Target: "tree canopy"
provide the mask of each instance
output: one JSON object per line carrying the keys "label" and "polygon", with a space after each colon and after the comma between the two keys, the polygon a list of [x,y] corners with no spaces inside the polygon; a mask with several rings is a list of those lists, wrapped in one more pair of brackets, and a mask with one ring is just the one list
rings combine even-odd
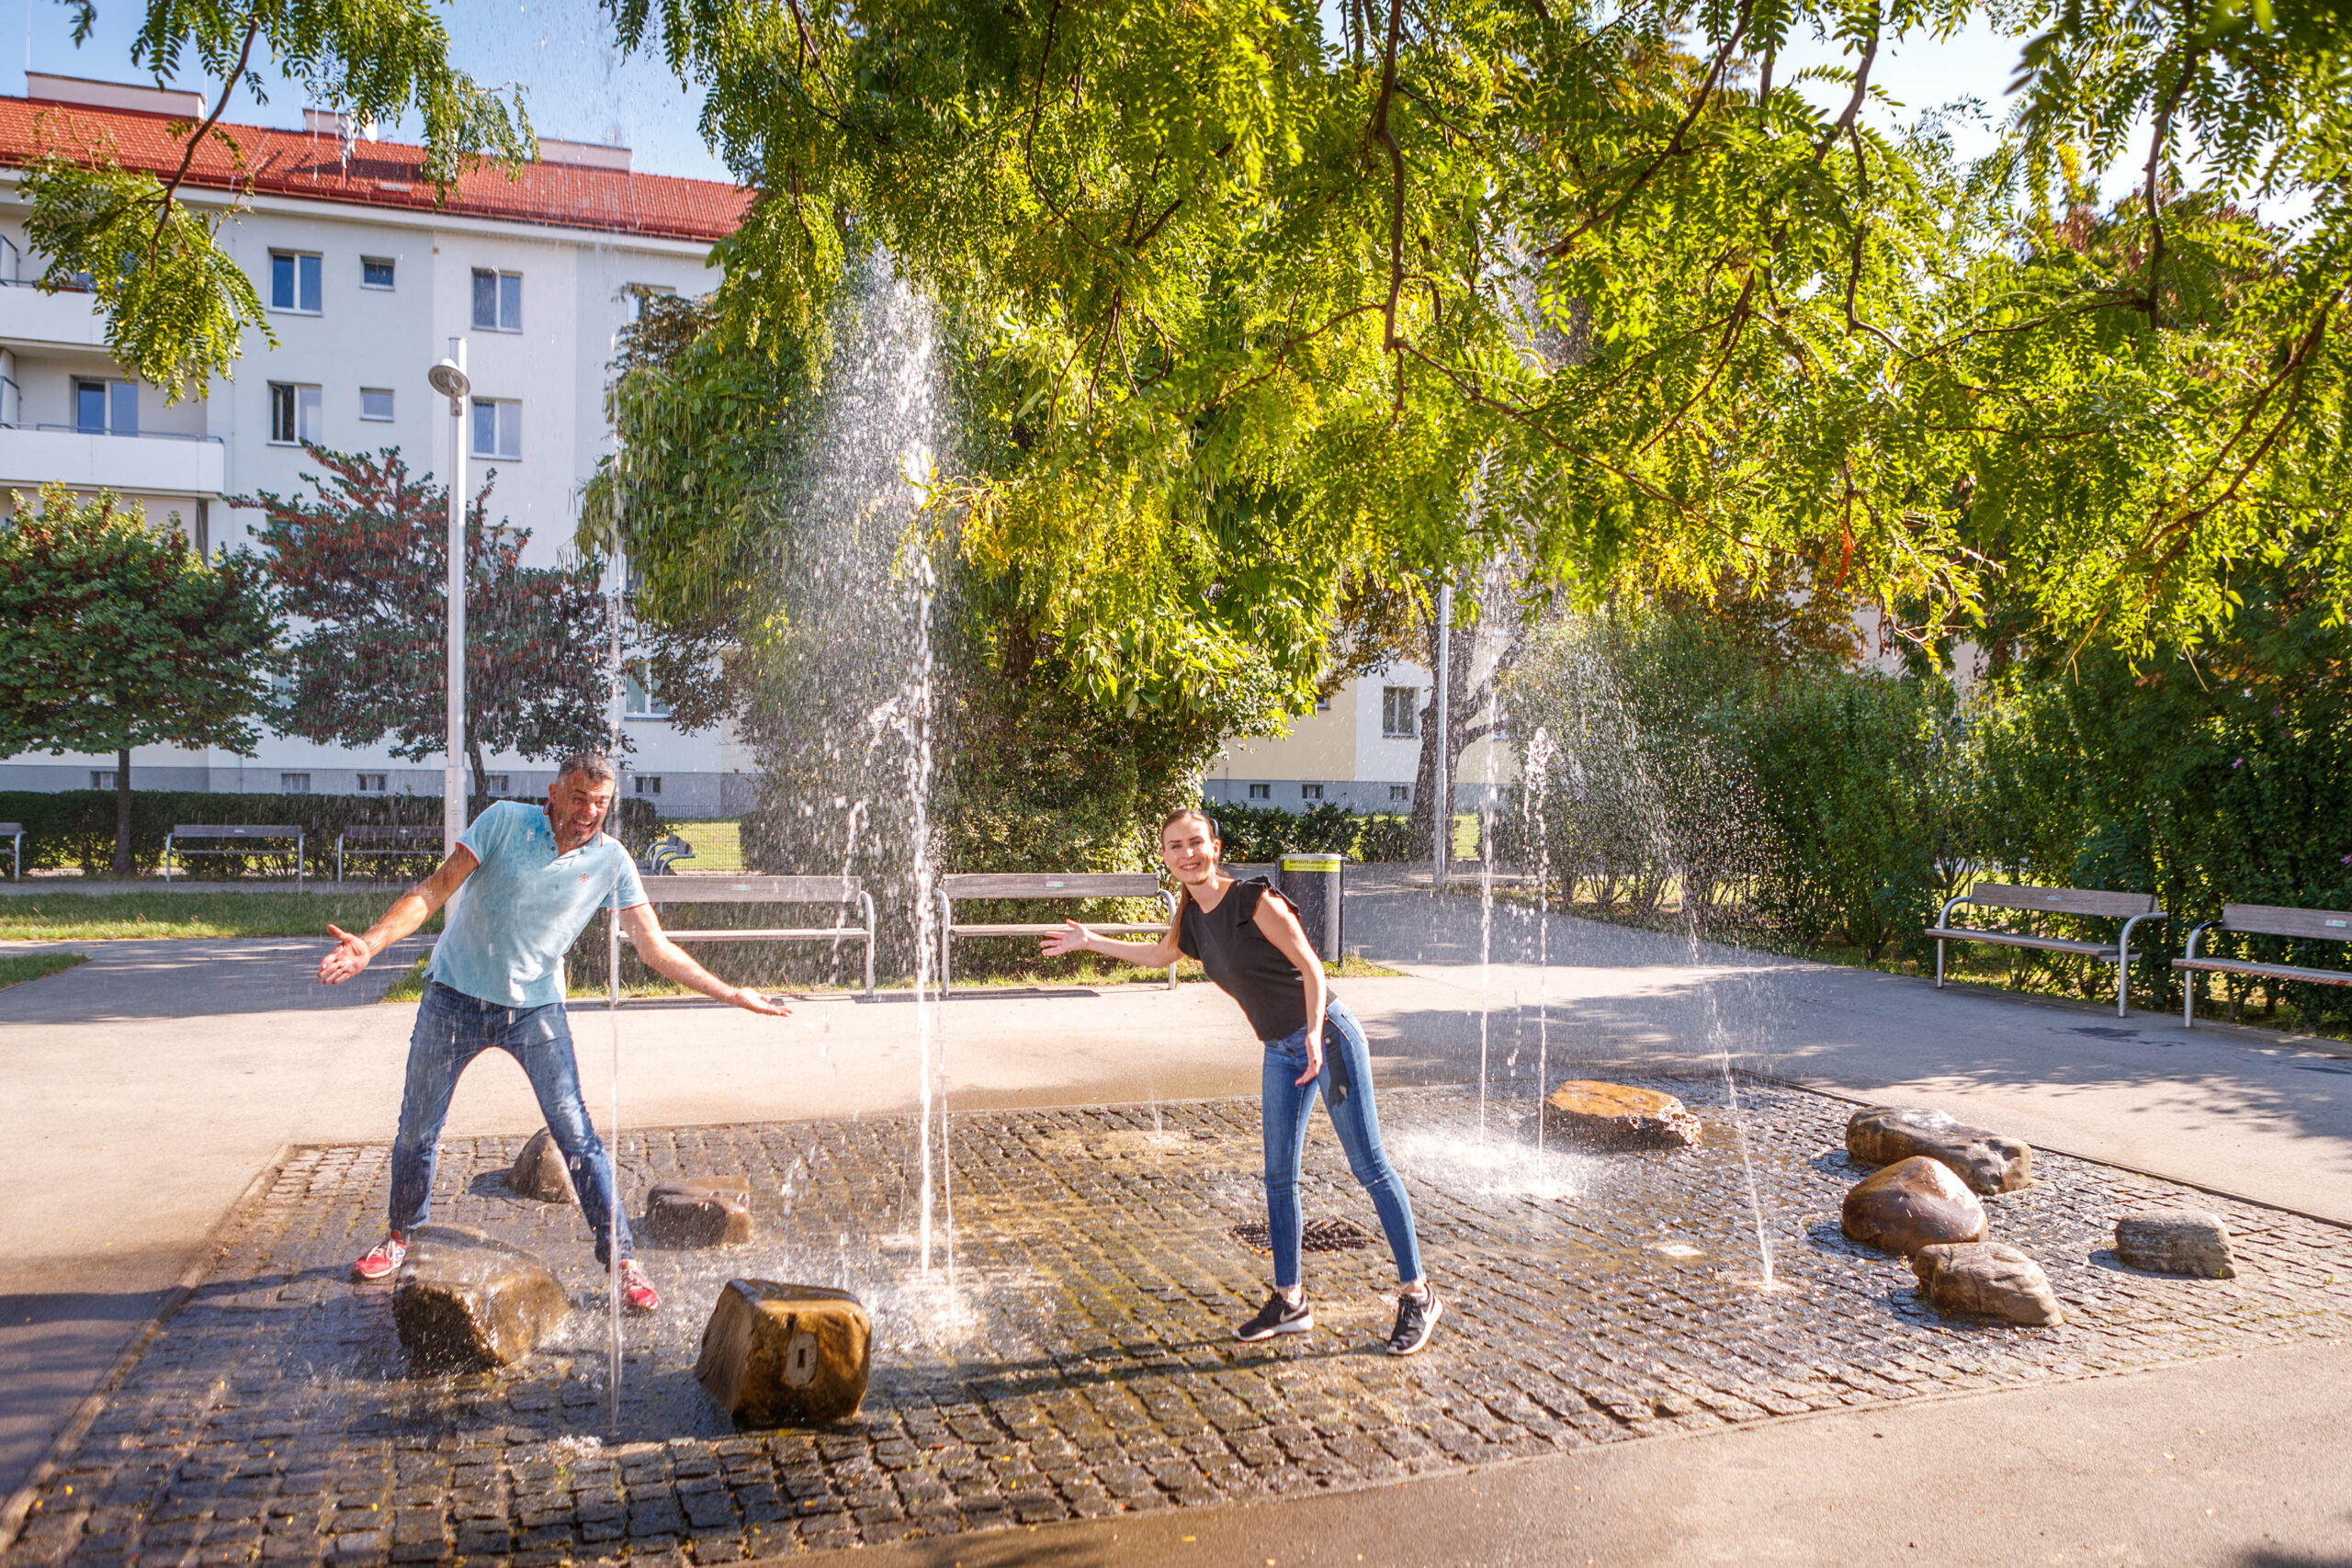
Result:
{"label": "tree canopy", "polygon": [[[2352,579],[2344,503],[2346,83],[2344,17],[2325,6],[2160,6],[2130,0],[1827,0],[1601,7],[1543,0],[1348,0],[1335,14],[1255,0],[1136,0],[1080,8],[1051,0],[606,0],[625,44],[658,50],[705,95],[704,131],[762,198],[733,241],[712,330],[738,355],[797,355],[821,335],[849,257],[877,243],[944,314],[970,437],[956,491],[965,554],[999,583],[1009,615],[1100,700],[1176,712],[1220,684],[1262,678],[1293,712],[1323,670],[1341,601],[1375,604],[1510,552],[1538,587],[1713,597],[1761,582],[1879,600],[1923,640],[1972,631],[1996,600],[2056,636],[2132,649],[2209,638],[2229,620],[2236,581],[2276,565],[2310,578],[2339,618]],[[2022,39],[2019,104],[1992,157],[1962,164],[1934,118],[1892,132],[1865,112],[1883,51],[1986,17]],[[1845,45],[1822,109],[1780,63],[1790,41],[1814,29]],[[2102,211],[2095,179],[2127,152],[2144,172],[2132,198]]]}

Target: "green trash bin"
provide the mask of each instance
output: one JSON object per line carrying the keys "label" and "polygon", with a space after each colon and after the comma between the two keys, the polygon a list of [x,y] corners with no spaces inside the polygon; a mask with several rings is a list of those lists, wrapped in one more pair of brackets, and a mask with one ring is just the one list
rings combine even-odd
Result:
{"label": "green trash bin", "polygon": [[1311,948],[1326,964],[1337,964],[1342,952],[1342,894],[1344,856],[1338,853],[1291,853],[1281,858],[1282,890],[1296,909]]}

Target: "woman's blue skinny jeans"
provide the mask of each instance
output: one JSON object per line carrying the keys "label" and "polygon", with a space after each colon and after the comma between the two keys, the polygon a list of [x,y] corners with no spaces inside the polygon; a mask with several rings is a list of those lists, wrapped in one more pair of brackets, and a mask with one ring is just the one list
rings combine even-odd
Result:
{"label": "woman's blue skinny jeans", "polygon": [[1303,1088],[1295,1082],[1306,1067],[1306,1027],[1281,1040],[1265,1042],[1262,1086],[1263,1140],[1269,1229],[1277,1287],[1288,1292],[1300,1284],[1302,1224],[1296,1191],[1306,1129],[1316,1098],[1321,1094],[1354,1177],[1371,1197],[1393,1254],[1401,1284],[1421,1280],[1422,1267],[1410,1205],[1401,1181],[1384,1151],[1374,1099],[1368,1045],[1358,1020],[1335,998],[1325,1009],[1324,1066],[1317,1078]]}

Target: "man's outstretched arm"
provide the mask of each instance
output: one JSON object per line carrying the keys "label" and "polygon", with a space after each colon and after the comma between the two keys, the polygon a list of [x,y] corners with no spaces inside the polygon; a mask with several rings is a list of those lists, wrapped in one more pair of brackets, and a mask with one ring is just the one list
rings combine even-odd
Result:
{"label": "man's outstretched arm", "polygon": [[319,967],[319,979],[329,986],[340,984],[363,971],[387,947],[413,932],[434,913],[442,908],[479,863],[471,851],[461,844],[431,875],[397,898],[384,915],[362,935],[355,935],[331,924],[326,928],[337,940],[337,945],[325,955]]}
{"label": "man's outstretched arm", "polygon": [[700,993],[752,1012],[779,1017],[788,1016],[789,1010],[774,1004],[764,994],[749,987],[736,987],[715,976],[665,936],[650,905],[636,905],[620,911],[623,926],[640,960],[657,972]]}

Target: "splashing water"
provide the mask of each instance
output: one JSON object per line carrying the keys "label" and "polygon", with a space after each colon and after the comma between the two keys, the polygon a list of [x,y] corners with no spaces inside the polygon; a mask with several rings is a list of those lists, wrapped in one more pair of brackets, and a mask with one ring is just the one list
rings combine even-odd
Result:
{"label": "splashing water", "polygon": [[1539,726],[1529,740],[1522,760],[1521,802],[1528,841],[1535,846],[1534,886],[1534,924],[1538,958],[1536,1012],[1538,1040],[1535,1131],[1536,1146],[1540,1152],[1545,1142],[1545,1120],[1543,1111],[1548,1083],[1548,958],[1550,873],[1548,823],[1541,807],[1548,783],[1554,750],[1549,730]]}

